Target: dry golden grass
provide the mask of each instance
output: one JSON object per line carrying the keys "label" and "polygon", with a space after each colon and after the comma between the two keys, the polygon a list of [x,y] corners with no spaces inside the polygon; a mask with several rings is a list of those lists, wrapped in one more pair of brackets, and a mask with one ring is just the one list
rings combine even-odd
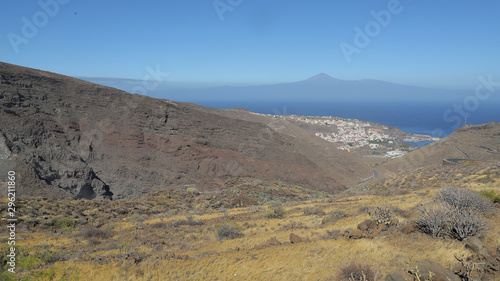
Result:
{"label": "dry golden grass", "polygon": [[[100,241],[97,246],[91,245],[89,240],[70,233],[61,233],[56,236],[49,230],[21,235],[27,238],[18,242],[20,246],[35,248],[45,244],[53,251],[74,253],[75,260],[59,261],[49,266],[57,268],[55,279],[61,278],[65,269],[77,273],[78,280],[258,280],[335,280],[341,267],[353,261],[363,262],[378,268],[383,275],[395,270],[414,268],[422,259],[432,259],[451,269],[456,262],[454,255],[471,255],[463,243],[455,240],[433,238],[421,233],[403,234],[398,231],[388,232],[369,239],[350,240],[343,238],[337,240],[325,238],[328,231],[336,230],[343,231],[349,228],[356,228],[358,224],[369,218],[369,214],[359,211],[361,207],[387,206],[409,212],[410,217],[395,216],[401,222],[416,219],[415,208],[420,204],[431,202],[438,190],[434,188],[420,188],[405,194],[389,196],[361,195],[334,199],[319,199],[285,204],[286,216],[281,219],[267,219],[268,206],[237,208],[194,215],[183,213],[161,218],[148,218],[138,223],[129,217],[119,221],[110,222],[105,226],[113,229],[114,235],[112,239]],[[215,235],[215,226],[224,221],[233,221],[241,226],[244,237],[231,240],[218,240]],[[304,208],[319,208],[325,213],[337,210],[345,212],[348,216],[332,223],[322,224],[324,215],[304,215]],[[483,241],[489,246],[500,246],[500,216],[487,218],[492,228]],[[500,194],[499,181],[484,183],[479,179],[485,175],[470,175],[469,187],[474,190],[493,190]],[[287,243],[293,228],[293,233],[312,241],[295,244],[286,243],[261,249],[254,247],[272,238]],[[185,219],[189,216],[202,221],[203,225],[192,225],[171,226],[172,222]],[[143,258],[137,263],[123,257],[126,253]],[[165,242],[162,248],[156,249],[150,242]],[[176,257],[188,254],[189,260],[172,258],[174,253]],[[34,270],[48,271],[48,267]],[[154,227],[158,222],[165,226]]]}

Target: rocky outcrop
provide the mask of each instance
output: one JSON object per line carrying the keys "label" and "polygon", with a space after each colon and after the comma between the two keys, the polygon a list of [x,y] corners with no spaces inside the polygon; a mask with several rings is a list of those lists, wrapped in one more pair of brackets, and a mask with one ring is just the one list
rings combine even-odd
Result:
{"label": "rocky outcrop", "polygon": [[366,231],[375,229],[377,226],[377,222],[373,220],[365,220],[365,221],[361,223],[358,225],[358,229],[361,231]]}
{"label": "rocky outcrop", "polygon": [[431,277],[430,281],[431,280],[436,281],[461,281],[461,279],[450,270],[445,268],[441,265],[437,263],[430,260],[424,260],[418,264],[418,275],[420,276],[420,280],[425,280],[423,279]]}
{"label": "rocky outcrop", "polygon": [[257,250],[267,248],[269,247],[276,246],[283,244],[280,241],[273,237],[262,243],[253,248]]}
{"label": "rocky outcrop", "polygon": [[290,236],[290,243],[294,244],[304,242],[308,242],[311,241],[307,238],[304,238],[297,235],[293,233],[291,233]]}
{"label": "rocky outcrop", "polygon": [[486,247],[477,237],[473,236],[473,237],[468,238],[465,243],[465,247],[469,249],[475,253],[484,256],[489,256],[488,250]]}

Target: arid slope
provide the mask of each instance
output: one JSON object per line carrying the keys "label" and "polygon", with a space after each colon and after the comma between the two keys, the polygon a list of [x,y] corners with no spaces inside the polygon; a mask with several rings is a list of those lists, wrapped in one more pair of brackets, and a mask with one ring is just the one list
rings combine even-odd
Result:
{"label": "arid slope", "polygon": [[433,143],[399,158],[388,161],[383,167],[395,172],[398,171],[411,171],[416,168],[440,165],[443,163],[443,159],[452,158],[481,160],[495,162],[500,161],[500,123],[496,122],[489,122],[491,123],[463,127],[439,141]]}

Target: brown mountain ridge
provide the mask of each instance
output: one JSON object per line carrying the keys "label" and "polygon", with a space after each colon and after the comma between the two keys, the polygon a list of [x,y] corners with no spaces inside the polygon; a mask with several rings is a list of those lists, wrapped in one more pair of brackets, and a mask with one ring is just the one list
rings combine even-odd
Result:
{"label": "brown mountain ridge", "polygon": [[152,191],[174,186],[181,188],[193,185],[202,190],[215,191],[227,180],[233,178],[245,178],[274,181],[332,192],[343,190],[372,175],[372,170],[354,155],[337,149],[335,145],[315,137],[310,133],[278,117],[265,116],[242,111],[224,110],[130,94],[116,89],[57,74],[4,63],[0,63],[0,164],[3,169],[14,169],[20,178],[19,191],[26,195],[42,195],[48,197],[102,198],[115,199],[140,197]]}

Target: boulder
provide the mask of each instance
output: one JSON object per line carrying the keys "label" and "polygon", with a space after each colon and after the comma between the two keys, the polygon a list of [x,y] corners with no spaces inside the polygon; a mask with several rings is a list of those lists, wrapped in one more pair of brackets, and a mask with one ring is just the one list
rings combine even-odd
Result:
{"label": "boulder", "polygon": [[310,241],[306,238],[302,238],[299,236],[293,233],[291,233],[290,236],[290,241],[292,244],[297,243]]}
{"label": "boulder", "polygon": [[386,224],[380,224],[378,227],[379,231],[387,231],[389,228],[390,227]]}
{"label": "boulder", "polygon": [[476,237],[471,237],[466,241],[465,246],[468,250],[469,249],[475,253],[483,256],[488,257],[489,255],[488,250],[482,242]]}
{"label": "boulder", "polygon": [[256,246],[255,249],[261,249],[273,246],[281,245],[282,243],[280,241],[273,237],[262,243]]}
{"label": "boulder", "polygon": [[346,238],[353,239],[359,239],[364,237],[364,235],[362,231],[358,229],[348,228],[350,229],[348,229],[344,231],[344,235]]}
{"label": "boulder", "polygon": [[419,263],[418,267],[419,271],[418,274],[421,278],[428,278],[431,272],[432,274],[432,281],[461,281],[460,276],[456,275],[450,270],[445,268],[441,265],[432,261],[428,260],[424,260]]}
{"label": "boulder", "polygon": [[398,271],[394,271],[390,273],[385,277],[385,281],[406,281],[413,280],[413,275],[405,271],[400,270]]}
{"label": "boulder", "polygon": [[404,234],[408,234],[412,233],[416,231],[416,229],[414,225],[409,224],[409,225],[404,226],[401,230],[402,233]]}
{"label": "boulder", "polygon": [[358,225],[358,229],[362,231],[365,231],[371,229],[375,229],[377,227],[377,223],[373,220],[369,220],[371,219],[367,220],[366,220]]}

